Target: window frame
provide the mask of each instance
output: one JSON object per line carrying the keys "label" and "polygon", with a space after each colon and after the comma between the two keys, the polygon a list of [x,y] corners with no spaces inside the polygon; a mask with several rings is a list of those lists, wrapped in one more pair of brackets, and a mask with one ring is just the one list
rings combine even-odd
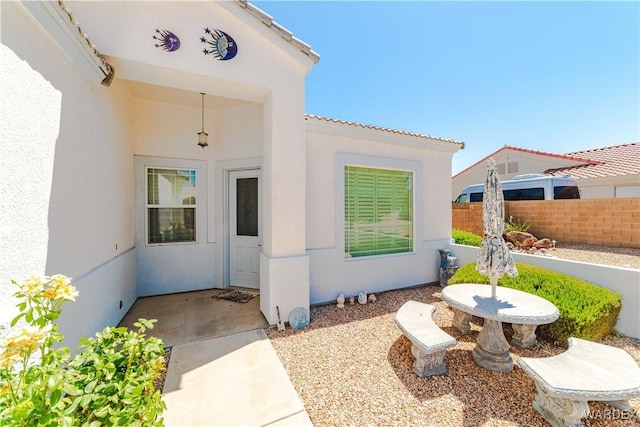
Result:
{"label": "window frame", "polygon": [[[144,218],[145,240],[145,246],[187,245],[198,244],[198,238],[199,226],[198,221],[199,201],[198,193],[199,179],[200,181],[198,168],[194,167],[173,166],[153,165],[144,165]],[[149,170],[162,170],[187,171],[193,175],[195,183],[194,188],[194,196],[189,197],[195,199],[194,204],[184,205],[156,203],[149,203]],[[193,209],[193,240],[150,242],[151,235],[150,230],[151,225],[150,216],[151,209]]]}

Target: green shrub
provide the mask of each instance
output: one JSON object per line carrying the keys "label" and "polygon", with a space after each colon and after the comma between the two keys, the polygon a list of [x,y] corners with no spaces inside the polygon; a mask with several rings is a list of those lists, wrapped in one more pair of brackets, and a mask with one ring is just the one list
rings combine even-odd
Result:
{"label": "green shrub", "polygon": [[164,348],[160,339],[143,335],[145,331],[152,328],[155,321],[141,319],[133,325],[138,329],[130,332],[125,328],[106,328],[92,339],[82,339],[80,351],[72,360],[68,348],[55,346],[63,338],[55,322],[61,313],[62,307],[67,301],[74,301],[78,293],[66,276],[56,275],[49,277],[32,276],[21,282],[11,281],[18,289],[14,296],[19,302],[17,306],[20,312],[13,320],[0,341],[0,425],[8,427],[41,426],[146,426],[162,426],[163,422],[161,415],[166,407],[159,390],[155,388],[154,381],[164,371]]}
{"label": "green shrub", "polygon": [[[553,303],[559,309],[559,317],[554,323],[538,326],[539,337],[563,346],[568,346],[568,337],[576,337],[598,342],[603,337],[612,332],[621,309],[621,295],[607,289],[568,275],[521,263],[516,263],[519,274],[514,278],[506,276],[498,280],[498,285],[519,290],[540,296]],[[472,283],[481,283],[489,284],[489,278],[475,271],[475,263],[470,263],[461,267],[449,280],[449,284]]]}
{"label": "green shrub", "polygon": [[457,245],[458,244],[479,247],[482,241],[482,237],[470,232],[465,231],[456,229],[452,229],[452,237]]}

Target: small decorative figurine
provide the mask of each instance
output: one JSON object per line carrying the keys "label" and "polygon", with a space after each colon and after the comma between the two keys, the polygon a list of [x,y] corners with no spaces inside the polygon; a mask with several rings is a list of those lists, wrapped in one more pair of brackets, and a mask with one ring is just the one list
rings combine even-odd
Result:
{"label": "small decorative figurine", "polygon": [[367,296],[366,292],[360,292],[358,296],[358,302],[361,304],[366,304],[367,300]]}
{"label": "small decorative figurine", "polygon": [[369,302],[376,302],[376,296],[374,294],[370,294],[368,298]]}
{"label": "small decorative figurine", "polygon": [[349,303],[350,305],[354,305],[355,303],[355,298],[354,296],[350,296],[349,299]]}
{"label": "small decorative figurine", "polygon": [[336,300],[338,309],[339,308],[344,308],[345,298],[343,293],[340,293]]}
{"label": "small decorative figurine", "polygon": [[205,35],[199,39],[205,46],[202,52],[206,55],[210,55],[215,59],[224,61],[233,59],[236,55],[238,51],[237,45],[234,39],[228,34],[218,29],[214,29],[204,28]]}
{"label": "small decorative figurine", "polygon": [[171,52],[177,51],[180,47],[180,40],[177,35],[167,30],[162,30],[156,29],[154,34],[153,39],[156,40],[155,47],[164,49],[164,51]]}

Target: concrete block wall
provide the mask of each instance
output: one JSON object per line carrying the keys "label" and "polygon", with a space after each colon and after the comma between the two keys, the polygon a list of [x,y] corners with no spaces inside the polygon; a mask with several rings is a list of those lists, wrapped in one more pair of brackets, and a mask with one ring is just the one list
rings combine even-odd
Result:
{"label": "concrete block wall", "polygon": [[[505,202],[505,215],[526,221],[529,225],[529,232],[539,238],[545,237],[560,242],[589,244],[613,247],[627,247],[640,248],[640,198],[621,198],[619,199],[595,199]],[[482,203],[467,203],[465,204],[453,204],[452,213],[452,227],[482,235]]]}
{"label": "concrete block wall", "polygon": [[483,211],[482,207],[482,203],[477,202],[475,203],[452,203],[452,228],[467,231],[482,236],[483,234],[483,219],[482,215]]}

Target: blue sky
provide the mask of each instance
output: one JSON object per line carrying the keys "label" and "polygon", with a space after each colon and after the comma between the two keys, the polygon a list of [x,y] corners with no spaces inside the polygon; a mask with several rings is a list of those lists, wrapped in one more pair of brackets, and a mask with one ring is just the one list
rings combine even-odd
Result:
{"label": "blue sky", "polygon": [[296,1],[256,1],[252,2],[320,54],[321,58],[307,77],[306,113],[394,128],[464,141],[467,147],[453,156],[453,174],[458,172],[505,145],[557,153],[562,153],[640,141],[640,2],[600,2],[488,2]]}

